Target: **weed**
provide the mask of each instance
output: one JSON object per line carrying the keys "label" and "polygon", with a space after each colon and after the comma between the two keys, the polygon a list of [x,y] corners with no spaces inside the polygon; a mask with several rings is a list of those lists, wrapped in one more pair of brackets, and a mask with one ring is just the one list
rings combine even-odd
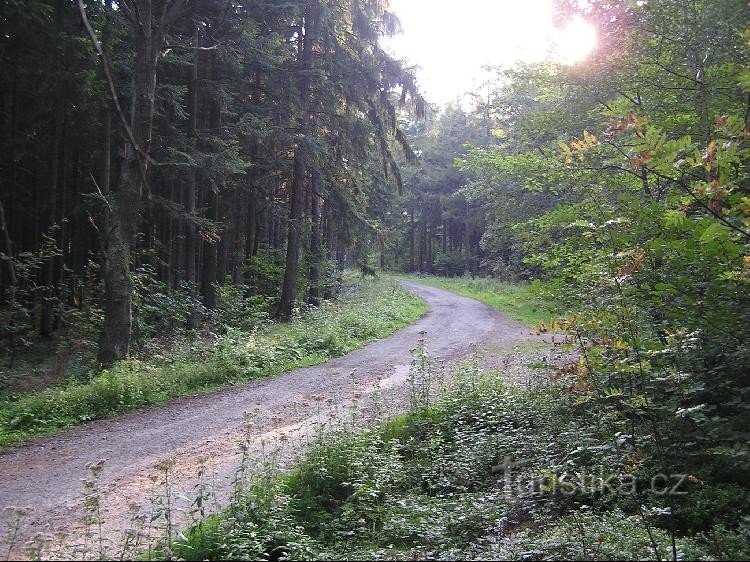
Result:
{"label": "weed", "polygon": [[454,277],[450,278],[426,276],[405,276],[404,278],[423,284],[443,289],[478,300],[512,318],[532,327],[536,327],[543,323],[552,324],[550,320],[555,310],[550,304],[550,300],[542,300],[538,295],[538,286],[533,284],[513,283],[505,282],[490,278],[472,278]]}
{"label": "weed", "polygon": [[204,535],[191,531],[191,546],[208,558],[229,556],[371,559],[460,558],[483,559],[646,559],[723,557],[746,552],[747,525],[718,525],[706,534],[674,535],[671,512],[637,486],[605,491],[597,475],[611,476],[622,486],[629,452],[610,442],[605,424],[577,405],[564,380],[521,387],[510,385],[495,373],[481,372],[475,356],[459,367],[443,397],[429,392],[441,368],[429,360],[422,337],[414,353],[409,389],[411,399],[409,412],[376,426],[357,430],[346,424],[317,436],[303,461],[289,474],[263,480],[256,479],[244,491],[235,511],[220,516],[222,545],[207,551]]}
{"label": "weed", "polygon": [[[413,294],[384,279],[373,282],[350,285],[348,295],[340,302],[325,302],[318,308],[307,308],[293,323],[282,325],[252,322],[250,331],[230,328],[206,349],[192,346],[157,360],[142,361],[135,359],[121,362],[88,381],[72,379],[65,385],[0,402],[0,447],[60,428],[114,415],[120,412],[163,402],[177,396],[208,391],[227,385],[277,374],[294,368],[312,365],[346,353],[368,342],[388,335],[419,318],[426,311],[426,304]],[[224,296],[230,300],[236,296]]]}

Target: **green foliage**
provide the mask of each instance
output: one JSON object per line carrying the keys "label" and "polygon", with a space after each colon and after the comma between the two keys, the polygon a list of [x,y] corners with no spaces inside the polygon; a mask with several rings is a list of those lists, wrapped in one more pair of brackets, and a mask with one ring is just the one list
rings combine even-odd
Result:
{"label": "green foliage", "polygon": [[[170,351],[163,356],[153,355],[143,360],[134,359],[122,362],[87,381],[72,378],[66,385],[0,401],[0,446],[20,441],[36,435],[147,405],[156,404],[177,396],[211,390],[221,386],[272,375],[298,367],[312,365],[343,354],[370,341],[386,336],[419,318],[427,308],[424,302],[392,281],[384,279],[349,287],[347,296],[342,301],[326,302],[320,307],[301,312],[295,321],[281,326],[258,321],[258,310],[250,309],[251,319],[236,321],[239,326],[246,320],[249,332],[231,327],[214,345],[202,346],[191,344],[192,349]],[[230,305],[237,295],[232,291],[224,291],[229,294],[223,304]],[[241,315],[248,311],[242,309],[232,312]]]}
{"label": "green foliage", "polygon": [[[748,89],[741,84],[749,59],[740,42],[740,21],[747,21],[747,6],[736,1],[699,2],[688,12],[670,0],[660,0],[631,6],[593,2],[584,16],[598,21],[604,44],[617,47],[619,62],[606,47],[579,69],[542,65],[512,70],[497,90],[496,141],[469,150],[456,164],[473,177],[466,194],[483,209],[488,223],[481,243],[488,266],[504,276],[512,266],[518,275],[543,279],[537,292],[571,313],[566,323],[579,341],[582,357],[569,388],[576,409],[595,417],[602,426],[585,433],[586,440],[631,443],[631,453],[607,457],[627,464],[641,487],[646,474],[683,472],[695,486],[706,485],[685,497],[649,498],[649,507],[669,511],[670,529],[656,519],[653,525],[678,534],[706,533],[714,520],[736,534],[747,509],[748,448],[746,423],[750,384],[747,376],[750,302],[747,290],[750,244],[747,198],[750,149],[746,107]],[[579,549],[558,554],[564,557],[594,556]],[[712,44],[711,55],[697,61],[693,53],[707,49]],[[638,558],[638,551],[622,547],[622,553]],[[667,46],[668,37],[681,37]]]}
{"label": "green foliage", "polygon": [[[221,515],[221,544],[201,553],[210,558],[224,557],[229,552],[252,552],[257,558],[277,548],[294,557],[365,559],[428,557],[442,559],[671,559],[727,557],[747,552],[745,517],[750,507],[729,496],[746,497],[746,485],[726,494],[721,486],[708,481],[688,488],[679,514],[705,513],[708,520],[685,535],[673,536],[674,522],[662,496],[625,485],[633,467],[630,449],[610,440],[611,421],[597,419],[596,405],[580,405],[568,385],[576,380],[573,374],[559,376],[557,381],[522,389],[503,382],[500,375],[480,372],[469,362],[458,372],[452,388],[436,403],[427,408],[419,406],[381,426],[360,430],[344,427],[322,433],[300,466],[282,477],[256,484],[238,508]],[[704,508],[709,496],[728,513],[737,508],[734,520],[715,521]],[[193,530],[187,545],[198,550]],[[241,529],[254,529],[249,539],[241,536]],[[600,486],[604,480],[614,483],[610,490]]]}
{"label": "green foliage", "polygon": [[465,266],[464,261],[464,257],[460,252],[454,251],[452,252],[440,252],[435,254],[433,261],[433,271],[435,275],[443,277],[457,277],[463,275]]}
{"label": "green foliage", "polygon": [[476,278],[472,279],[467,277],[449,279],[438,277],[421,276],[412,278],[420,283],[448,290],[458,294],[476,299],[490,306],[512,318],[526,324],[531,327],[537,327],[542,322],[549,323],[555,311],[551,300],[540,298],[543,285],[536,283],[510,283],[491,278]]}
{"label": "green foliage", "polygon": [[225,332],[233,329],[242,332],[251,332],[270,320],[271,298],[262,294],[253,294],[247,286],[233,284],[228,276],[223,284],[216,284],[216,308],[210,311],[209,322],[215,326],[221,326]]}
{"label": "green foliage", "polygon": [[276,295],[279,287],[283,278],[284,268],[284,255],[281,251],[268,249],[264,249],[256,255],[250,258],[245,266],[248,280],[248,290],[253,294],[271,296]]}
{"label": "green foliage", "polygon": [[[532,325],[549,318],[534,299],[546,299],[568,313],[565,323],[578,345],[577,356],[544,386],[520,390],[466,367],[452,392],[380,428],[325,437],[277,493],[294,521],[295,537],[313,541],[318,557],[522,559],[726,559],[746,557],[750,510],[748,437],[750,340],[750,233],[747,50],[747,4],[738,0],[697,1],[688,8],[676,0],[640,2],[590,2],[582,8],[561,4],[561,15],[573,16],[579,10],[599,27],[601,49],[582,65],[568,68],[550,64],[530,65],[507,71],[470,115],[450,109],[430,132],[416,127],[429,166],[415,166],[406,176],[407,196],[388,224],[402,235],[402,244],[392,244],[395,264],[412,270],[456,273],[460,251],[469,271],[480,253],[483,268],[505,278],[535,278],[535,290],[482,279],[425,280],[430,284],[474,297]],[[476,122],[483,124],[470,149],[453,141],[477,134]],[[654,487],[665,480],[678,486],[667,493]],[[450,156],[457,169],[444,166]]]}
{"label": "green foliage", "polygon": [[[43,288],[37,287],[36,280],[39,276],[44,258],[40,253],[25,253],[21,254],[14,260],[14,264],[18,285],[14,290],[11,300],[6,307],[0,308],[0,344],[3,355],[8,356],[11,364],[17,347],[29,346],[31,341],[28,337],[35,327],[34,318],[36,293]],[[28,338],[23,338],[24,334]]]}
{"label": "green foliage", "polygon": [[[554,521],[537,532],[523,531],[510,537],[502,538],[481,555],[483,559],[527,559],[531,557],[545,559],[584,560],[655,560],[672,559],[672,543],[668,533],[661,529],[646,528],[639,515],[623,513],[620,509],[602,513],[593,512],[589,509],[582,509]],[[706,548],[688,539],[677,539],[675,546],[677,559],[698,559],[707,556]]]}
{"label": "green foliage", "polygon": [[133,343],[138,346],[153,338],[158,334],[171,333],[184,327],[185,321],[193,311],[199,315],[205,314],[205,310],[201,303],[193,294],[190,287],[186,284],[182,284],[177,290],[170,290],[165,282],[159,280],[153,268],[143,267],[137,270],[131,276],[133,287]]}

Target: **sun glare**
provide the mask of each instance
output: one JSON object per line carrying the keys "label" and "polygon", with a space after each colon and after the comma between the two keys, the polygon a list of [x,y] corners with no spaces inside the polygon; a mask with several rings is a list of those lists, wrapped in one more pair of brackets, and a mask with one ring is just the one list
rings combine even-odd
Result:
{"label": "sun glare", "polygon": [[557,31],[556,36],[553,41],[553,50],[554,58],[562,64],[571,65],[578,63],[588,57],[596,48],[598,39],[595,27],[580,17],[576,17],[569,22],[563,29]]}
{"label": "sun glare", "polygon": [[386,48],[420,67],[418,74],[419,84],[432,102],[446,103],[485,83],[492,74],[482,69],[488,66],[509,68],[518,62],[535,63],[547,60],[569,65],[580,63],[593,51],[597,43],[597,33],[595,27],[579,16],[561,24],[556,23],[554,0],[461,0],[460,4],[453,0],[390,0],[391,8],[402,22],[404,33],[384,41]]}

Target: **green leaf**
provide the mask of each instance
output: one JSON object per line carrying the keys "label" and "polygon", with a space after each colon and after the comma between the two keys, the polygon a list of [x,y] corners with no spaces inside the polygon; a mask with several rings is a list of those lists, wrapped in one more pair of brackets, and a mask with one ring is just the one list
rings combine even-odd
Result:
{"label": "green leaf", "polygon": [[719,242],[728,240],[730,231],[726,226],[718,222],[712,222],[700,236],[699,241],[702,244],[707,244],[711,242]]}
{"label": "green leaf", "polygon": [[673,209],[671,209],[666,211],[664,219],[665,226],[674,227],[680,227],[685,225],[686,221],[686,215],[684,211]]}

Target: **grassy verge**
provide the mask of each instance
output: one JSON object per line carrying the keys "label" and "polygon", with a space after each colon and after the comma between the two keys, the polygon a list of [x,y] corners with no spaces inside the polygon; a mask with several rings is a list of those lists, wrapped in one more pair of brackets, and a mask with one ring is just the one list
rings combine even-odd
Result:
{"label": "grassy verge", "polygon": [[509,283],[490,278],[467,278],[459,277],[451,278],[409,275],[403,278],[434,287],[451,291],[461,295],[476,299],[494,308],[509,317],[524,323],[532,327],[538,326],[541,322],[548,323],[553,313],[553,308],[539,298],[531,284],[525,283]]}
{"label": "grassy verge", "polygon": [[13,401],[0,402],[0,447],[61,428],[112,415],[143,406],[157,404],[178,396],[207,391],[253,379],[270,376],[299,367],[312,365],[346,353],[371,341],[387,336],[418,319],[427,309],[426,303],[391,280],[381,279],[376,281],[349,285],[340,301],[324,303],[320,308],[303,311],[292,323],[282,325],[269,323],[251,333],[231,330],[218,338],[214,346],[197,345],[156,359],[124,361],[86,382],[72,380],[63,385],[24,395]]}
{"label": "grassy verge", "polygon": [[186,540],[171,545],[176,555],[187,560],[224,559],[372,559],[585,560],[744,559],[749,555],[750,531],[744,518],[750,509],[748,486],[729,486],[708,479],[684,484],[684,494],[668,497],[627,483],[629,478],[647,484],[655,465],[613,445],[611,420],[601,420],[569,390],[574,376],[526,389],[506,384],[498,374],[481,373],[469,364],[455,378],[455,386],[436,405],[414,405],[409,413],[378,427],[321,434],[304,462],[289,474],[261,478],[223,513],[201,521],[186,534]]}

